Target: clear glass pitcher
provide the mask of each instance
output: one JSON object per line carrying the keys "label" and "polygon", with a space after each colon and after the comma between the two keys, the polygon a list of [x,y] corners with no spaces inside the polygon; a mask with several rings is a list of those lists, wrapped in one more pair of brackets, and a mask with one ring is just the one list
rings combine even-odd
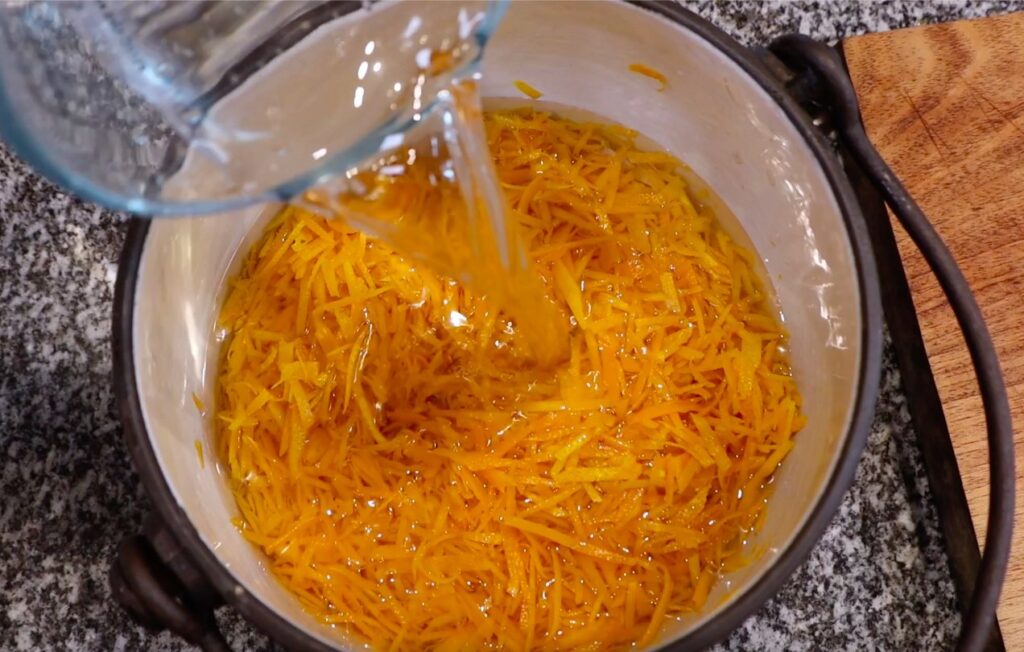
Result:
{"label": "clear glass pitcher", "polygon": [[446,90],[455,80],[474,76],[486,42],[503,14],[506,0],[380,1],[227,1],[77,2],[8,0],[0,3],[0,135],[34,168],[84,197],[115,208],[148,215],[177,215],[215,212],[257,202],[283,201],[396,150],[416,131],[454,116]]}

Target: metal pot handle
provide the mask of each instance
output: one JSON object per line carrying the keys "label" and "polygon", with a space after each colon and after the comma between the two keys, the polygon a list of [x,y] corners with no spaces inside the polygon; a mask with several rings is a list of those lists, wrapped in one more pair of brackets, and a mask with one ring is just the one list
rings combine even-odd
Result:
{"label": "metal pot handle", "polygon": [[219,630],[213,612],[223,601],[201,573],[184,554],[183,550],[168,530],[152,515],[145,524],[143,534],[127,537],[121,543],[109,573],[109,583],[114,598],[136,622],[153,631],[169,630],[205,652],[231,652]]}
{"label": "metal pot handle", "polygon": [[868,139],[860,114],[856,94],[838,53],[831,47],[802,35],[787,35],[773,41],[767,49],[799,76],[797,94],[826,110],[834,122],[839,139],[882,196],[931,268],[953,310],[967,345],[980,389],[986,421],[991,485],[986,540],[976,581],[968,590],[971,594],[957,648],[957,652],[976,652],[984,649],[994,622],[998,600],[1008,565],[1014,516],[1015,484],[1013,431],[1005,384],[990,334],[969,286],[951,253],[914,200]]}

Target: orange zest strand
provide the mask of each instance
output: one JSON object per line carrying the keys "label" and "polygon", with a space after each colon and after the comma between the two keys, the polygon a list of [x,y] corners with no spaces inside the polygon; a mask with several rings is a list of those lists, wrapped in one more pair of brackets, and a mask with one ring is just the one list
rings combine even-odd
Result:
{"label": "orange zest strand", "polygon": [[550,367],[535,364],[514,322],[466,286],[410,262],[379,241],[292,205],[274,217],[230,284],[220,320],[230,333],[220,353],[216,404],[217,450],[237,502],[241,532],[266,555],[268,567],[311,614],[381,650],[610,650],[656,642],[666,622],[709,604],[715,579],[751,560],[745,543],[762,520],[770,481],[804,423],[801,400],[783,354],[785,339],[748,253],[723,232],[712,214],[691,196],[677,161],[667,154],[637,150],[634,133],[618,126],[574,123],[542,112],[520,111],[485,115],[489,147],[524,245],[567,341],[565,358]]}
{"label": "orange zest strand", "polygon": [[539,99],[543,94],[533,86],[521,80],[518,80],[513,83],[517,89],[525,95],[532,99]]}
{"label": "orange zest strand", "polygon": [[631,71],[658,81],[660,85],[658,90],[663,91],[667,88],[668,80],[666,76],[659,71],[644,64],[634,63],[627,68]]}

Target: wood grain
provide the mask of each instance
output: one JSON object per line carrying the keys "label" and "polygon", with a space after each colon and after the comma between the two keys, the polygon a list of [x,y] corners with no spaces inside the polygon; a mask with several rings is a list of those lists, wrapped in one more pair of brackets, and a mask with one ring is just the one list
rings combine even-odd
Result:
{"label": "wood grain", "polygon": [[[995,339],[1007,384],[1015,423],[1017,460],[1024,456],[1024,206],[1024,14],[922,27],[854,38],[842,44],[870,138],[909,189],[953,251],[973,289]],[[940,394],[976,530],[983,538],[989,494],[984,421],[978,390],[962,338],[939,287],[905,233],[893,223],[936,383]],[[1018,463],[1016,528],[1010,571],[998,613],[1007,650],[1024,650],[1024,501],[1021,497],[1021,467]]]}

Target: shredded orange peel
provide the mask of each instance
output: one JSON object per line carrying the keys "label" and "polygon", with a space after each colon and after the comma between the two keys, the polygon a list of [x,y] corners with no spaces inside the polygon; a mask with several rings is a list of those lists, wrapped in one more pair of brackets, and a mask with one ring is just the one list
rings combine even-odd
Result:
{"label": "shredded orange peel", "polygon": [[229,331],[220,362],[216,416],[218,449],[241,514],[236,525],[267,557],[270,569],[313,615],[383,650],[608,650],[650,644],[670,617],[702,609],[717,576],[750,561],[743,544],[763,519],[771,477],[803,423],[799,395],[780,348],[785,340],[746,252],[719,228],[713,215],[691,199],[676,158],[635,148],[634,133],[616,126],[573,123],[542,112],[493,112],[486,116],[487,137],[503,187],[533,264],[569,333],[568,359],[542,372],[525,355],[514,324],[463,286],[417,266],[344,224],[289,206],[274,219],[233,280],[220,318]]}
{"label": "shredded orange peel", "polygon": [[543,96],[542,92],[526,82],[521,80],[518,80],[513,83],[517,89],[525,95],[532,99],[537,99]]}
{"label": "shredded orange peel", "polygon": [[658,81],[659,85],[658,91],[664,91],[668,85],[668,79],[663,73],[647,65],[639,63],[634,63],[629,66],[629,70],[631,71]]}

